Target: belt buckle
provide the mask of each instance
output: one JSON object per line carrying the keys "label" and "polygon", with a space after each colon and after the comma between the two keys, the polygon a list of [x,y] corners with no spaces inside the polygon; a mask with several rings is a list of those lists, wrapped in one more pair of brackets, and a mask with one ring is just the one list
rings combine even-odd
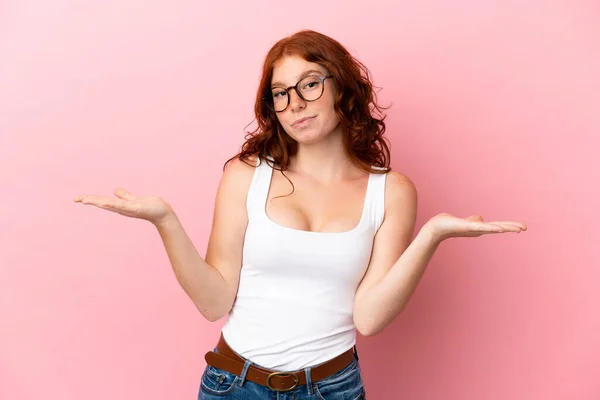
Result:
{"label": "belt buckle", "polygon": [[[267,387],[271,389],[272,390],[279,392],[286,392],[294,389],[298,386],[299,380],[299,378],[296,373],[288,372],[284,372],[278,371],[269,374],[266,381]],[[276,388],[272,386],[271,387],[270,381],[273,376],[293,376],[294,380],[294,385],[289,388]]]}

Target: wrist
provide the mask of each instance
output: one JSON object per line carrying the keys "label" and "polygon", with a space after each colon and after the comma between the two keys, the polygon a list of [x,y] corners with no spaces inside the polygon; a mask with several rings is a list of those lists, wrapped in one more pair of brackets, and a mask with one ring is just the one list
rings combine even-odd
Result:
{"label": "wrist", "polygon": [[152,221],[156,228],[160,230],[164,230],[169,228],[177,224],[179,224],[179,221],[177,215],[172,211],[170,211],[162,217],[156,221]]}
{"label": "wrist", "polygon": [[427,240],[433,244],[437,245],[441,243],[442,241],[446,239],[435,227],[431,221],[426,222],[418,233],[424,236]]}

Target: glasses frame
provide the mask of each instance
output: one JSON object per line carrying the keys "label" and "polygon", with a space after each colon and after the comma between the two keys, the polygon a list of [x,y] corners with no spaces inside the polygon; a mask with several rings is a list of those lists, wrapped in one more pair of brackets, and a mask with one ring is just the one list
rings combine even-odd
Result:
{"label": "glasses frame", "polygon": [[[325,86],[325,80],[334,77],[330,74],[325,76],[309,75],[299,80],[295,85],[287,87],[276,87],[279,89],[285,90],[287,94],[287,103],[285,108],[279,111],[276,111],[272,102],[272,94],[263,96],[261,99],[271,111],[278,113],[285,111],[289,107],[290,101],[290,90],[293,89],[300,98],[304,101],[309,102],[313,102],[321,98],[324,92]],[[300,82],[309,77],[318,78],[321,82],[322,88],[321,93],[318,97],[312,100],[306,100],[301,93],[297,88]],[[271,100],[267,99],[271,96]]]}

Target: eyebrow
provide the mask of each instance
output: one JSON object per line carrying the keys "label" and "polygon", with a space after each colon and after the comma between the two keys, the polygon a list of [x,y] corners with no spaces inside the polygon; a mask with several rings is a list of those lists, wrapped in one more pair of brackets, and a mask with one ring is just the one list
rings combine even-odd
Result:
{"label": "eyebrow", "polygon": [[[302,79],[312,73],[317,73],[322,75],[323,73],[324,72],[314,69],[306,71],[299,77],[298,81]],[[272,83],[271,88],[278,87],[287,87],[286,85],[279,81],[277,82]]]}

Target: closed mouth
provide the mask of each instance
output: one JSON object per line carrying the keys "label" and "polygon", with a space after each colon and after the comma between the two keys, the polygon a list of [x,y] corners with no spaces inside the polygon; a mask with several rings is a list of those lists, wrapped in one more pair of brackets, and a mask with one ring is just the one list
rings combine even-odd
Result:
{"label": "closed mouth", "polygon": [[296,125],[304,122],[313,118],[315,118],[314,116],[312,117],[307,117],[297,120],[293,122],[292,126],[296,126]]}

